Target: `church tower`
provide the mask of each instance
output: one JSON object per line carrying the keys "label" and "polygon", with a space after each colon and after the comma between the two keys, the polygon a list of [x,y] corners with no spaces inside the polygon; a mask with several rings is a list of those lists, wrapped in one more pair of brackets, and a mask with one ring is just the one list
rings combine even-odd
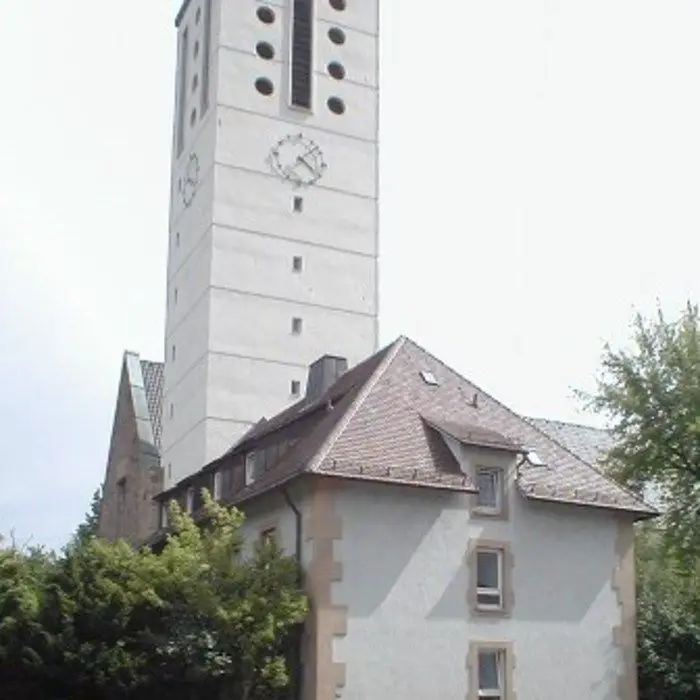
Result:
{"label": "church tower", "polygon": [[377,348],[378,46],[378,0],[185,0],[176,20],[178,42],[169,237],[162,430],[162,459],[167,487],[224,453],[252,424],[297,400],[304,392],[308,365],[323,354],[341,355],[353,366]]}

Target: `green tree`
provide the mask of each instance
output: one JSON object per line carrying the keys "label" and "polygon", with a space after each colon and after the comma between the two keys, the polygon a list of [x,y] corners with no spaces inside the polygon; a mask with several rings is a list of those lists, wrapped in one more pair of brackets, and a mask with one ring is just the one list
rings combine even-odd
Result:
{"label": "green tree", "polygon": [[654,318],[648,319],[639,314],[634,318],[632,348],[624,350],[605,347],[602,363],[602,370],[595,395],[587,398],[590,407],[606,416],[617,441],[608,458],[608,464],[613,474],[637,491],[652,485],[663,500],[667,540],[679,553],[693,557],[700,553],[700,399],[700,338],[698,308],[689,303],[677,320],[668,321],[659,307]]}
{"label": "green tree", "polygon": [[101,489],[97,489],[93,494],[89,510],[85,515],[85,519],[78,527],[71,540],[72,543],[83,543],[91,537],[97,536],[98,532],[102,496],[101,495]]}
{"label": "green tree", "polygon": [[58,557],[37,551],[28,553],[13,547],[0,552],[0,696],[21,700],[40,697],[49,700],[136,700],[168,696],[172,700],[281,698],[289,683],[287,657],[291,636],[306,615],[306,602],[298,586],[298,565],[271,544],[260,544],[247,554],[240,533],[242,513],[215,503],[204,491],[205,526],[199,526],[173,503],[170,509],[172,532],[161,551],[134,550],[123,542],[112,543],[93,537],[79,538]]}

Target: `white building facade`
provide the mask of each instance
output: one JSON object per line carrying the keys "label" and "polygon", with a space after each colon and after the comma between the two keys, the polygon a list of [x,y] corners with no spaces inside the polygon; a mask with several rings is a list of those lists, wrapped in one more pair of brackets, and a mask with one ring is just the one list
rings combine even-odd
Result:
{"label": "white building facade", "polygon": [[186,0],[177,18],[178,43],[168,264],[162,452],[166,488],[225,452],[254,423],[277,412],[303,395],[307,365],[323,354],[340,355],[352,366],[374,352],[377,346],[378,48],[378,3],[374,0]]}

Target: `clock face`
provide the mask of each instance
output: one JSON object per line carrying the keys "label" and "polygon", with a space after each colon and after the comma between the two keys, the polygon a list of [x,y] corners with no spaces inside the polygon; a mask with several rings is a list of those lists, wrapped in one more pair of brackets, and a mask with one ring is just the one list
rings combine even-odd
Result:
{"label": "clock face", "polygon": [[312,141],[301,134],[287,136],[280,140],[272,149],[270,155],[270,163],[274,174],[296,186],[309,186],[317,182],[322,176],[327,166],[324,160],[320,147]]}
{"label": "clock face", "polygon": [[193,200],[196,192],[196,188],[199,182],[199,177],[200,167],[197,155],[193,153],[189,155],[189,159],[185,167],[184,177],[180,180],[179,185],[180,193],[185,207],[189,207]]}

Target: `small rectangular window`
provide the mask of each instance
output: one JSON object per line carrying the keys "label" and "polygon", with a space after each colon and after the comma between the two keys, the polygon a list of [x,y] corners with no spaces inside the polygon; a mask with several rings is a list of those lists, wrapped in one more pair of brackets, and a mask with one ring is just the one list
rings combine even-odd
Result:
{"label": "small rectangular window", "polygon": [[294,272],[299,273],[303,270],[303,260],[301,256],[294,256],[293,259],[293,263],[292,268]]}
{"label": "small rectangular window", "polygon": [[222,475],[220,471],[215,471],[213,479],[213,498],[217,501],[221,499],[222,483]]}
{"label": "small rectangular window", "polygon": [[503,606],[503,568],[502,564],[503,554],[500,550],[483,549],[476,552],[477,601],[477,608],[485,610],[500,610]]}
{"label": "small rectangular window", "polygon": [[500,469],[488,468],[478,468],[476,474],[477,487],[478,491],[476,503],[479,510],[484,512],[497,513],[501,511],[502,495],[502,472]]}
{"label": "small rectangular window", "polygon": [[299,213],[303,212],[303,198],[299,196],[294,196],[293,199],[293,211]]}
{"label": "small rectangular window", "polygon": [[176,359],[176,346],[177,345],[173,344],[171,350],[171,360],[174,362]]}
{"label": "small rectangular window", "polygon": [[303,326],[303,322],[301,318],[295,316],[292,320],[292,334],[301,334]]}
{"label": "small rectangular window", "polygon": [[168,524],[168,503],[162,503],[160,507],[160,528],[167,528]]}
{"label": "small rectangular window", "polygon": [[261,541],[265,543],[272,542],[276,540],[277,533],[277,529],[273,526],[274,527],[269,527],[263,530],[260,535]]}
{"label": "small rectangular window", "polygon": [[194,507],[194,488],[190,487],[187,491],[186,496],[186,510],[188,514],[192,514]]}
{"label": "small rectangular window", "polygon": [[245,468],[244,481],[246,487],[254,483],[256,477],[256,473],[257,461],[255,452],[248,452],[245,457]]}
{"label": "small rectangular window", "polygon": [[172,403],[170,403],[169,408],[169,417],[172,419],[174,416],[174,404]]}
{"label": "small rectangular window", "polygon": [[177,305],[178,301],[178,287],[174,288],[173,297],[174,304]]}
{"label": "small rectangular window", "polygon": [[293,397],[297,397],[300,395],[301,391],[301,385],[300,381],[296,380],[292,380],[291,383],[290,392]]}
{"label": "small rectangular window", "polygon": [[505,695],[504,669],[505,663],[505,653],[503,650],[491,649],[481,649],[478,654],[478,680],[479,698],[483,698],[491,700],[501,700]]}

